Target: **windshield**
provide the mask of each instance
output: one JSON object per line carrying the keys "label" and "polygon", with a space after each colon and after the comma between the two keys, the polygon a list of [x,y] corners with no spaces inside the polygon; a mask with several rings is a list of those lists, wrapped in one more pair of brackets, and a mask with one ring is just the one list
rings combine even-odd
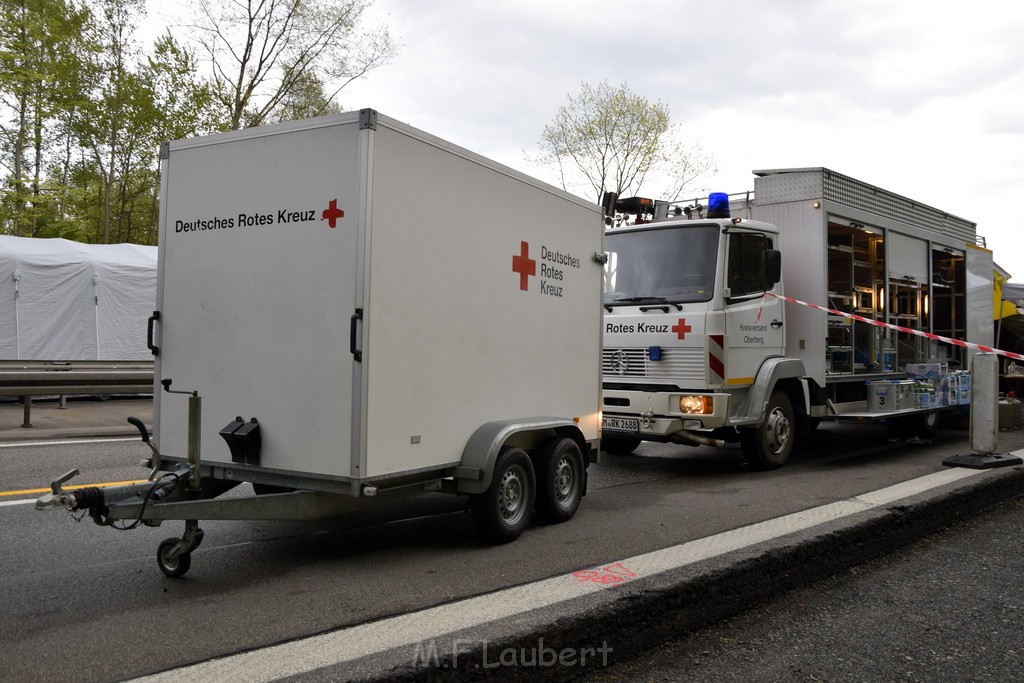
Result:
{"label": "windshield", "polygon": [[611,305],[632,305],[646,303],[680,303],[709,301],[713,294],[720,229],[716,224],[699,226],[671,227],[606,234],[605,247],[609,258],[605,266],[604,281],[604,303]]}

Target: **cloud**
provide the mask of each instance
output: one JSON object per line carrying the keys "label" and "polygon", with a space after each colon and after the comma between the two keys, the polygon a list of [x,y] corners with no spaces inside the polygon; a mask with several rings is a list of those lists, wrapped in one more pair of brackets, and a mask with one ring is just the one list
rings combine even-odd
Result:
{"label": "cloud", "polygon": [[582,82],[627,83],[633,91],[666,104],[687,138],[698,141],[718,160],[719,172],[701,184],[730,192],[752,188],[752,169],[822,165],[977,222],[1001,264],[1024,281],[1024,256],[1018,254],[1019,227],[1005,213],[1024,192],[1024,74],[1024,6],[980,0],[967,4],[950,0],[771,0],[617,2],[609,0],[450,0],[440,4],[409,0],[376,0],[373,11],[382,16],[405,45],[396,63],[343,91],[345,107],[369,106],[550,182],[551,172],[526,163],[544,127]]}

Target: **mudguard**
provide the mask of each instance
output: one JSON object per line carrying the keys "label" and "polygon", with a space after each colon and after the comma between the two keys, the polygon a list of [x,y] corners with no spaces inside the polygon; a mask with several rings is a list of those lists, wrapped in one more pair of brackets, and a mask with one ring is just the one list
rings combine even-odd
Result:
{"label": "mudguard", "polygon": [[479,427],[469,439],[464,449],[460,466],[456,472],[457,491],[461,493],[474,494],[485,492],[490,485],[494,466],[502,446],[510,443],[528,450],[537,446],[545,440],[558,436],[573,438],[577,442],[586,462],[588,450],[588,444],[578,425],[570,419],[550,417],[538,417],[521,419],[489,422]]}

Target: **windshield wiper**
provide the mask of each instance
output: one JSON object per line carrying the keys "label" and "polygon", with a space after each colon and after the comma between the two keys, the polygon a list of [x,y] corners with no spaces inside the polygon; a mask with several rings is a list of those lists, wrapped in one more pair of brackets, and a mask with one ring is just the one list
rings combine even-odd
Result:
{"label": "windshield wiper", "polygon": [[643,302],[650,303],[658,303],[667,302],[667,298],[654,296],[633,296],[631,297],[621,297],[613,299],[611,303],[639,303]]}

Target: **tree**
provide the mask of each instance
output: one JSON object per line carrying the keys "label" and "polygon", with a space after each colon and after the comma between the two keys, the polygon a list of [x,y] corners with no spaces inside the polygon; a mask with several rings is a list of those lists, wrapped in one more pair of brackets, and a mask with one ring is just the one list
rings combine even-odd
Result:
{"label": "tree", "polygon": [[12,0],[3,2],[0,14],[0,102],[12,118],[0,124],[0,143],[3,149],[3,162],[9,173],[4,199],[3,217],[13,234],[35,236],[44,231],[44,219],[50,199],[43,194],[44,159],[49,139],[44,136],[44,129],[70,98],[74,100],[73,87],[77,66],[74,59],[89,12],[62,0]]}
{"label": "tree", "polygon": [[112,241],[154,243],[156,238],[159,150],[160,142],[212,131],[222,126],[215,115],[213,87],[198,77],[198,62],[194,55],[167,33],[155,42],[150,56],[144,58],[133,38],[135,23],[145,10],[143,0],[93,0],[95,8],[89,34],[99,49],[91,52],[80,69],[83,96],[80,102],[66,110],[67,126],[80,148],[88,153],[70,169],[57,169],[84,191],[67,195],[74,204],[67,209],[74,214],[80,227],[94,225],[91,238],[104,244]]}
{"label": "tree", "polygon": [[97,0],[97,20],[94,26],[96,44],[100,47],[85,66],[84,72],[90,97],[83,105],[86,115],[79,118],[76,127],[82,146],[89,150],[100,180],[100,194],[101,200],[98,241],[103,244],[109,242],[118,177],[123,179],[130,168],[126,163],[139,139],[139,117],[152,117],[152,93],[146,88],[146,84],[133,69],[139,57],[132,35],[135,19],[145,11],[144,0]]}
{"label": "tree", "polygon": [[686,186],[713,166],[698,150],[687,151],[680,138],[678,127],[671,125],[668,107],[661,102],[651,103],[624,84],[615,89],[605,82],[595,86],[583,83],[578,94],[569,96],[567,105],[560,108],[552,122],[545,127],[539,145],[542,154],[534,160],[556,167],[564,189],[587,185],[599,202],[606,190],[621,195],[638,192],[650,175],[666,179],[670,187],[658,197],[670,200],[678,199]]}
{"label": "tree", "polygon": [[321,85],[321,104],[310,113],[324,113],[346,85],[390,61],[397,51],[384,25],[361,31],[361,17],[370,0],[251,0],[222,3],[211,0],[194,0],[196,38],[210,59],[217,94],[231,129],[254,126],[282,118],[281,110],[294,105],[296,97],[317,80]]}
{"label": "tree", "polygon": [[343,110],[337,103],[328,98],[322,81],[313,72],[308,72],[296,80],[296,86],[281,101],[278,107],[273,113],[272,120],[278,122],[297,120],[319,116],[339,113]]}

